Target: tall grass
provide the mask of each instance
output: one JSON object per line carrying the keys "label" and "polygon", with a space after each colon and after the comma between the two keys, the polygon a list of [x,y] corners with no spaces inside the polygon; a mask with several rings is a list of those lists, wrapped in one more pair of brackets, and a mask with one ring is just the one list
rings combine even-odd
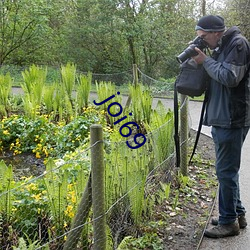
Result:
{"label": "tall grass", "polygon": [[9,108],[9,101],[8,99],[10,95],[11,91],[12,81],[11,77],[9,73],[5,74],[7,75],[0,75],[0,115],[2,115],[7,116],[7,115]]}
{"label": "tall grass", "polygon": [[10,165],[7,167],[3,160],[1,161],[0,162],[0,212],[3,217],[4,215],[4,219],[5,223],[9,223],[10,217],[11,219],[13,202],[14,201],[13,194],[9,191],[13,188],[14,178],[13,173],[12,166]]}
{"label": "tall grass", "polygon": [[76,78],[76,65],[69,63],[67,63],[66,66],[61,66],[61,73],[62,85],[64,88],[70,100],[72,101],[72,93],[75,86]]}
{"label": "tall grass", "polygon": [[41,68],[37,66],[33,65],[29,68],[29,69],[22,72],[24,82],[20,84],[24,92],[23,103],[24,101],[24,110],[26,114],[30,117],[35,117],[38,111],[38,113],[40,112],[40,108],[42,101],[44,87],[46,82],[47,68]]}
{"label": "tall grass", "polygon": [[76,105],[79,111],[80,111],[84,108],[88,107],[89,98],[91,87],[92,78],[92,74],[90,72],[86,75],[81,74],[78,79],[78,83],[76,101]]}
{"label": "tall grass", "polygon": [[155,110],[152,111],[151,118],[151,122],[145,125],[147,130],[148,131],[150,140],[152,140],[153,151],[155,156],[155,160],[159,163],[160,163],[167,159],[167,158],[173,151],[174,146],[173,135],[174,125],[173,112],[169,110],[170,111],[167,111],[161,101],[159,101]]}
{"label": "tall grass", "polygon": [[151,94],[150,90],[143,88],[145,87],[141,84],[136,84],[138,85],[129,85],[129,93],[131,97],[131,106],[133,113],[134,118],[137,123],[140,124],[144,122],[150,123],[151,112],[152,108],[152,102],[153,98]]}
{"label": "tall grass", "polygon": [[[99,82],[101,83],[96,83],[96,86],[98,98],[98,102],[100,102],[108,98],[113,95],[115,95],[115,97],[106,102],[100,106],[99,107],[100,109],[106,111],[107,113],[108,107],[112,102],[116,102],[120,104],[121,104],[122,100],[121,96],[117,94],[115,84],[114,84],[110,82]],[[111,126],[112,127],[114,126],[114,122],[119,119],[119,118],[111,116],[107,114],[106,119],[107,117],[107,121]],[[109,108],[109,112],[113,114],[118,114],[116,113],[120,112],[120,107],[116,106],[118,105],[113,105],[113,106]]]}

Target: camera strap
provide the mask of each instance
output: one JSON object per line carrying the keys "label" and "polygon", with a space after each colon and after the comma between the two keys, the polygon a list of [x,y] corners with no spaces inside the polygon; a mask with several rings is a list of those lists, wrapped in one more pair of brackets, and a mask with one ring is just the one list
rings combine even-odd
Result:
{"label": "camera strap", "polygon": [[196,135],[196,137],[192,153],[190,157],[189,164],[191,164],[193,156],[194,156],[198,143],[202,127],[203,119],[204,115],[207,102],[207,97],[208,91],[205,91],[205,94],[202,106],[200,117],[198,128]]}

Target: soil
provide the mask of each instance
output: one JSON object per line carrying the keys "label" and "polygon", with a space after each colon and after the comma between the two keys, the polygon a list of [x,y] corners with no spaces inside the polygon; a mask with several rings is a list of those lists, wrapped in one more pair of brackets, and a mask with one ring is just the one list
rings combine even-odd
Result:
{"label": "soil", "polygon": [[40,159],[36,158],[34,154],[30,153],[21,153],[23,154],[13,156],[13,152],[8,152],[3,155],[0,156],[0,160],[4,160],[5,164],[8,165],[12,165],[15,179],[16,181],[20,179],[20,177],[24,177],[22,176],[28,177],[32,175],[33,176],[38,176],[42,174],[45,170],[45,166],[43,162],[43,159]]}
{"label": "soil", "polygon": [[[181,187],[176,184],[176,190],[179,190],[179,200],[176,209],[173,209],[173,202],[165,203],[165,205],[157,208],[167,215],[167,227],[160,229],[159,234],[163,236],[164,250],[193,250],[198,249],[202,241],[204,231],[214,206],[217,192],[217,185],[218,185],[215,173],[214,162],[215,162],[214,145],[212,139],[205,135],[201,134],[197,148],[196,155],[193,164],[189,165],[188,175],[192,182],[184,188]],[[192,139],[190,145],[192,149],[193,146],[193,138],[195,138],[195,132],[191,130],[191,137]],[[175,199],[176,194],[172,194],[172,199]]]}

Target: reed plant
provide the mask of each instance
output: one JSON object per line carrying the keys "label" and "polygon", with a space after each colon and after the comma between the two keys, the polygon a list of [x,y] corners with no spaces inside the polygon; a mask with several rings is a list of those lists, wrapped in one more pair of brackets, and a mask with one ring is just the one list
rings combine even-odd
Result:
{"label": "reed plant", "polygon": [[[122,97],[116,93],[116,85],[111,82],[99,82],[101,83],[96,83],[96,86],[98,98],[98,102],[100,102],[108,98],[113,95],[115,95],[115,97],[101,105],[100,107],[99,105],[100,110],[104,110],[107,113],[108,107],[112,102],[116,102],[120,104],[121,104],[122,100]],[[110,124],[112,128],[114,126],[114,122],[120,118],[109,116],[106,113],[106,118],[109,125]],[[115,114],[119,112],[121,108],[116,105],[114,105],[109,109],[110,113]]]}
{"label": "reed plant", "polygon": [[116,209],[114,211],[117,213],[123,213],[124,211],[130,212],[136,225],[137,225],[141,222],[143,211],[145,211],[144,200],[144,192],[146,180],[148,173],[148,166],[151,159],[151,154],[150,154],[148,145],[146,144],[136,150],[132,150],[128,148],[125,142],[120,140],[119,133],[114,131],[111,135],[111,141],[113,141],[110,145],[110,151],[111,153],[106,155],[105,180],[106,184],[105,186],[106,196],[106,203],[108,208],[112,207],[113,204],[121,198],[123,197],[122,201],[125,205],[120,207],[123,211],[120,211]]}
{"label": "reed plant", "polygon": [[64,87],[59,83],[55,83],[55,88],[53,100],[53,116],[56,121],[60,121],[65,120],[68,122],[72,120],[74,115],[72,103],[70,100],[70,98],[66,93]]}
{"label": "reed plant", "polygon": [[13,170],[11,165],[7,166],[6,165],[3,160],[1,161],[0,162],[0,214],[3,215],[4,215],[4,219],[6,223],[9,223],[10,219],[12,215],[13,200],[14,198],[12,193],[11,190],[13,188],[14,184]]}
{"label": "reed plant", "polygon": [[56,170],[56,166],[53,160],[51,159],[50,158],[46,165],[46,177],[43,179],[46,190],[48,197],[48,204],[54,225],[55,226],[54,233],[59,236],[60,235],[64,233],[65,213],[67,209],[67,204],[68,182],[68,177],[66,172],[62,173],[62,171],[58,170]]}
{"label": "reed plant", "polygon": [[152,111],[151,118],[151,122],[146,124],[145,125],[148,132],[148,137],[151,142],[151,146],[152,145],[156,163],[160,163],[167,159],[171,154],[173,152],[174,144],[173,138],[174,126],[173,112],[165,108],[161,101],[159,101],[157,105],[155,110]]}
{"label": "reed plant", "polygon": [[134,119],[139,125],[145,122],[150,124],[150,120],[152,108],[152,99],[153,101],[152,95],[149,89],[145,89],[145,88],[142,84],[132,85],[130,83],[129,88],[129,93],[131,97],[131,106],[133,114]]}
{"label": "reed plant", "polygon": [[47,68],[42,68],[35,65],[32,65],[29,69],[22,72],[23,80],[25,80],[21,84],[21,86],[24,92],[23,103],[24,101],[24,110],[26,114],[30,117],[35,117],[38,112],[39,114],[43,96],[43,92],[46,81],[47,72]]}
{"label": "reed plant", "polygon": [[45,90],[44,88],[44,93],[43,100],[45,107],[47,115],[48,114],[50,114],[53,110],[54,97],[55,93],[56,84],[51,84],[53,85],[46,86]]}
{"label": "reed plant", "polygon": [[8,73],[5,75],[0,75],[0,116],[7,116],[9,109],[9,98],[11,91],[12,84],[12,80],[10,74]]}
{"label": "reed plant", "polygon": [[67,96],[68,96],[70,101],[72,102],[72,93],[74,89],[76,80],[76,65],[75,65],[71,63],[67,63],[66,66],[61,66],[61,75],[62,85],[66,92]]}
{"label": "reed plant", "polygon": [[90,91],[91,90],[92,76],[92,75],[89,71],[87,75],[85,75],[81,74],[78,79],[79,84],[78,85],[77,89],[76,104],[77,102],[76,106],[78,107],[78,112],[80,112],[83,108],[87,108],[88,107]]}

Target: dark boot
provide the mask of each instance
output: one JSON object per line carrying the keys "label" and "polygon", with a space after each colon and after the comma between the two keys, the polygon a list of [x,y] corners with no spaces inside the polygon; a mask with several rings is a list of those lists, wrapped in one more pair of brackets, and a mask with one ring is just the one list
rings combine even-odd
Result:
{"label": "dark boot", "polygon": [[210,229],[206,229],[204,235],[210,238],[221,238],[231,236],[239,235],[239,226],[238,222],[235,222],[231,224],[222,225],[224,224],[218,224],[218,225],[211,228]]}
{"label": "dark boot", "polygon": [[[238,221],[240,229],[244,229],[247,225],[247,223],[246,219],[245,214],[241,214],[243,215],[238,216]],[[211,224],[216,226],[217,224],[218,226],[218,219],[216,218],[212,218],[211,220]]]}

